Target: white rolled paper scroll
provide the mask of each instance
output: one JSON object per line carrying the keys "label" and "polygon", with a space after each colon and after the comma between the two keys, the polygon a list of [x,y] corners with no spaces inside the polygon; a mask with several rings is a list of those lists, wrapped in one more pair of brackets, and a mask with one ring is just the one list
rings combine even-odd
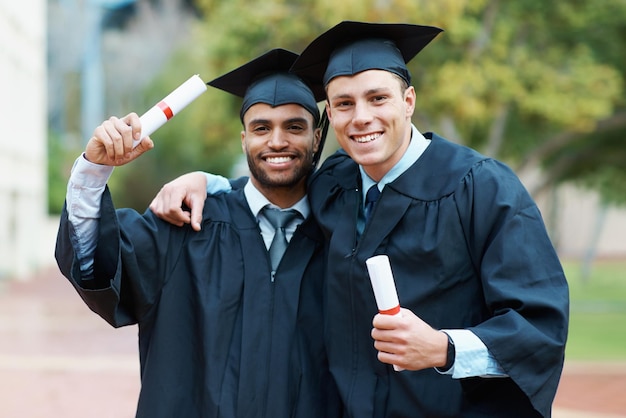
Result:
{"label": "white rolled paper scroll", "polygon": [[379,313],[383,314],[394,315],[400,313],[400,307],[392,271],[390,265],[389,260],[387,255],[379,255],[369,258],[366,262]]}
{"label": "white rolled paper scroll", "polygon": [[[400,306],[394,279],[389,260],[387,255],[377,255],[366,260],[366,264],[370,278],[379,313],[390,315],[396,315],[400,314]],[[394,365],[394,370],[399,371],[404,369]]]}
{"label": "white rolled paper scroll", "polygon": [[[150,135],[178,113],[207,90],[206,84],[198,75],[194,75],[182,84],[140,117],[142,129],[140,138],[142,139]],[[133,146],[137,146],[140,141],[134,141]]]}

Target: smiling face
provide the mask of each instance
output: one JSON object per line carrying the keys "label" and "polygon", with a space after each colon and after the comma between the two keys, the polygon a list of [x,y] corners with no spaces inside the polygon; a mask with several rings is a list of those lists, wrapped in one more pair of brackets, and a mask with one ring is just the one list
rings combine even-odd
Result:
{"label": "smiling face", "polygon": [[339,144],[357,163],[361,165],[371,178],[378,181],[399,161],[409,145],[411,134],[411,119],[415,103],[415,92],[412,86],[404,89],[401,80],[390,72],[381,70],[367,70],[352,76],[340,76],[333,79],[327,84],[327,112],[330,123],[334,130]]}
{"label": "smiling face", "polygon": [[320,130],[315,128],[312,114],[297,104],[289,104],[273,107],[264,103],[257,103],[249,108],[244,116],[244,130],[241,134],[242,148],[247,158],[253,184],[273,203],[281,207],[291,206],[306,194],[306,180],[313,168],[313,157],[319,146]]}

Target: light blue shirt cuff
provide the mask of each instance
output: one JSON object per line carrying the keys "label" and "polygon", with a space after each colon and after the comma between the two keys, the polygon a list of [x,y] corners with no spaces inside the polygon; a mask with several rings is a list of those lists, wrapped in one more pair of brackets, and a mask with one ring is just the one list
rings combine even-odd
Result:
{"label": "light blue shirt cuff", "polygon": [[213,174],[204,172],[206,179],[206,187],[207,195],[217,195],[223,193],[229,193],[232,189],[231,185],[228,179],[220,175]]}
{"label": "light blue shirt cuff", "polygon": [[114,167],[90,163],[82,154],[74,163],[68,183],[66,195],[66,203],[68,215],[68,220],[71,226],[70,238],[79,262],[80,269],[85,280],[93,276],[93,256],[97,244],[98,222],[100,215],[100,204],[102,195],[109,178],[113,171]]}
{"label": "light blue shirt cuff", "polygon": [[453,366],[445,372],[439,372],[442,374],[451,375],[453,379],[458,379],[470,377],[506,377],[507,375],[489,351],[485,345],[472,331],[463,329],[452,329],[454,330],[443,329],[451,338],[454,343],[455,349],[455,360]]}

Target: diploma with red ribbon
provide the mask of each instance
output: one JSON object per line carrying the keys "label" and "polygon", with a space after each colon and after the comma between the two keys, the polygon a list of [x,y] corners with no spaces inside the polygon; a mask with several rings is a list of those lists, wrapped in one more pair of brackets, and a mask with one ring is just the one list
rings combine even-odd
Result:
{"label": "diploma with red ribbon", "polygon": [[[370,278],[379,313],[389,315],[396,315],[400,314],[400,306],[394,279],[389,260],[388,255],[377,255],[366,260],[366,264]],[[404,370],[394,364],[394,370],[399,371]]]}
{"label": "diploma with red ribbon", "polygon": [[[140,139],[150,135],[202,94],[207,90],[206,84],[197,74],[191,77],[145,113],[140,118],[142,129]],[[134,141],[134,147],[141,141]]]}

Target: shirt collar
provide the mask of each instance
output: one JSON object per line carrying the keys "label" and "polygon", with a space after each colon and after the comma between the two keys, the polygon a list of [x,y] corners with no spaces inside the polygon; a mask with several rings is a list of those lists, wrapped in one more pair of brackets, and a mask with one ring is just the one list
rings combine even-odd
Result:
{"label": "shirt collar", "polygon": [[[420,133],[416,127],[412,124],[411,139],[408,148],[402,157],[381,179],[378,183],[379,190],[382,191],[385,185],[395,180],[418,160],[429,145],[431,141],[427,139]],[[377,183],[368,176],[362,166],[358,165],[361,173],[363,201],[365,201],[365,196],[370,187]]]}
{"label": "shirt collar", "polygon": [[[268,206],[280,209],[280,208],[269,201],[254,185],[251,181],[249,178],[244,188],[244,194],[249,205],[250,209],[254,216],[258,219],[259,212],[266,206]],[[304,197],[294,204],[291,208],[297,211],[302,215],[303,219],[307,218],[310,212],[310,208],[306,194]]]}

